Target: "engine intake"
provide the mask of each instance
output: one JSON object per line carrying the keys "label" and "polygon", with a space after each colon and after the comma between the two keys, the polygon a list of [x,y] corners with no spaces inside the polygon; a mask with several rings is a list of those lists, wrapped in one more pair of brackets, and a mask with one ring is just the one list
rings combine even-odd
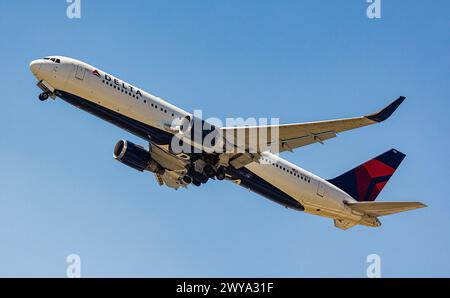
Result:
{"label": "engine intake", "polygon": [[124,164],[133,168],[139,171],[147,170],[155,173],[162,174],[164,173],[164,169],[155,161],[151,157],[150,152],[142,147],[131,142],[126,140],[121,140],[115,145],[114,150],[113,157]]}

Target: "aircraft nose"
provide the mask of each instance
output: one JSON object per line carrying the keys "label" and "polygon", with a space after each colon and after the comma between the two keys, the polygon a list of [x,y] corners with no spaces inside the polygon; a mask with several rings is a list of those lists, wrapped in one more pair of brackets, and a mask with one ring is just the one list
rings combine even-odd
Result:
{"label": "aircraft nose", "polygon": [[39,60],[35,60],[33,61],[29,64],[29,66],[31,71],[35,76],[38,75],[41,65],[41,62]]}

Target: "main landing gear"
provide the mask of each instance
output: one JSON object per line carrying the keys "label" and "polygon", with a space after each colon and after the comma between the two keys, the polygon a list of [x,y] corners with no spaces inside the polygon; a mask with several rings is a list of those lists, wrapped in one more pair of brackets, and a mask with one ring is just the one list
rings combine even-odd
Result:
{"label": "main landing gear", "polygon": [[216,172],[213,167],[209,164],[205,165],[207,166],[204,166],[203,170],[205,174],[208,178],[213,178],[216,174]]}
{"label": "main landing gear", "polygon": [[224,167],[219,167],[219,168],[216,173],[216,179],[220,181],[225,179],[226,175],[226,172]]}
{"label": "main landing gear", "polygon": [[196,186],[199,186],[206,183],[210,179],[224,180],[226,175],[226,171],[224,167],[220,166],[217,170],[212,166],[208,164],[204,166],[203,171],[202,173],[196,172],[195,170],[191,170],[187,175],[183,177],[183,182],[187,184],[191,183]]}
{"label": "main landing gear", "polygon": [[44,101],[48,99],[50,95],[49,94],[48,92],[44,92],[40,94],[39,95],[39,99],[40,101]]}
{"label": "main landing gear", "polygon": [[220,167],[216,170],[210,165],[209,164],[204,167],[204,172],[208,178],[212,178],[214,177],[218,180],[224,180],[226,175],[226,172],[224,167]]}

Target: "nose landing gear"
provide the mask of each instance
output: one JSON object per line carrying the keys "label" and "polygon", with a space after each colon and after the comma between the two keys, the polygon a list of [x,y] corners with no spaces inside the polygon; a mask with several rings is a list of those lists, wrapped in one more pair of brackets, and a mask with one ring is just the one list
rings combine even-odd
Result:
{"label": "nose landing gear", "polygon": [[43,93],[39,94],[39,99],[40,101],[44,101],[48,99],[49,97],[49,96],[48,92],[41,92]]}
{"label": "nose landing gear", "polygon": [[44,101],[48,99],[50,96],[52,99],[56,99],[55,90],[50,84],[43,80],[42,80],[38,82],[37,85],[43,92],[39,95],[39,99],[40,101]]}

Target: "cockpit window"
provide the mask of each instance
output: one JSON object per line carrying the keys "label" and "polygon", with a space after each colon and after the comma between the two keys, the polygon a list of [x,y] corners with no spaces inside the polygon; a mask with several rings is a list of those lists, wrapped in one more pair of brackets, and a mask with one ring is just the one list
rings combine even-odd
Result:
{"label": "cockpit window", "polygon": [[60,59],[51,57],[46,57],[42,59],[47,60],[48,60],[52,61],[56,63],[60,63],[61,62]]}

